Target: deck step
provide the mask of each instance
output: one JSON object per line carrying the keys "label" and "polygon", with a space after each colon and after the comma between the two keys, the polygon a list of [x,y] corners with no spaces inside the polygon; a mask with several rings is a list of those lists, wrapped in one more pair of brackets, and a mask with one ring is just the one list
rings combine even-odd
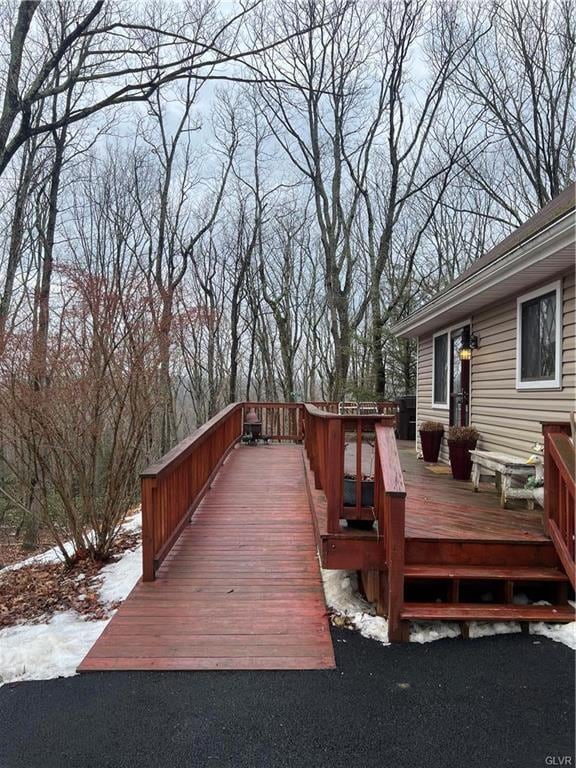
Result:
{"label": "deck step", "polygon": [[542,621],[554,623],[567,623],[575,620],[575,610],[569,605],[513,605],[509,604],[441,603],[405,603],[401,613],[401,619],[409,620],[488,621]]}
{"label": "deck step", "polygon": [[567,575],[559,569],[554,567],[528,566],[507,567],[472,565],[413,564],[415,565],[406,565],[404,574],[406,578],[433,579],[464,579],[526,581],[542,581],[563,582],[568,581]]}

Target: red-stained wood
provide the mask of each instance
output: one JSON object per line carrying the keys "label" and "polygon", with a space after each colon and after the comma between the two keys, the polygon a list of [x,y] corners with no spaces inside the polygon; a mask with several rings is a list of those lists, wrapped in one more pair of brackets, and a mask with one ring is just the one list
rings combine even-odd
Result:
{"label": "red-stained wood", "polygon": [[82,663],[79,671],[169,669],[317,669],[334,667],[334,659],[316,551],[313,525],[306,496],[301,448],[286,446],[241,446],[232,451],[186,528],[163,562],[153,582],[139,582]]}
{"label": "red-stained wood", "polygon": [[406,578],[432,579],[452,578],[457,579],[507,580],[514,581],[568,581],[565,573],[557,568],[547,567],[527,566],[507,567],[462,565],[441,565],[417,564],[415,565],[406,565],[404,571]]}
{"label": "red-stained wood", "polygon": [[183,528],[188,522],[229,453],[242,434],[243,405],[236,403],[228,406],[170,451],[159,461],[147,468],[141,475],[143,538],[143,581],[152,581],[158,567],[178,539]]}
{"label": "red-stained wood", "polygon": [[576,618],[574,609],[570,606],[530,605],[524,605],[461,603],[406,603],[402,611],[402,619],[417,620],[476,620],[499,621],[504,620],[523,621],[572,622]]}
{"label": "red-stained wood", "polygon": [[388,426],[380,425],[376,425],[376,438],[377,454],[380,459],[380,469],[382,477],[383,487],[384,493],[389,496],[394,496],[405,497],[406,493],[402,468],[400,461],[394,429]]}
{"label": "red-stained wood", "polygon": [[323,480],[323,488],[327,501],[327,518],[328,532],[333,533],[339,531],[343,502],[344,456],[344,435],[341,421],[337,418],[331,418],[327,421],[326,436],[326,468]]}
{"label": "red-stained wood", "polygon": [[406,493],[393,427],[382,424],[375,424],[376,443],[375,448],[375,501],[379,535],[383,541],[385,568],[380,570],[380,593],[378,604],[380,611],[386,614],[388,621],[388,634],[391,642],[401,642],[407,639],[408,626],[402,618],[401,613],[404,602],[405,532],[405,515]]}
{"label": "red-stained wood", "polygon": [[546,527],[549,535],[553,542],[558,555],[569,577],[573,588],[576,588],[576,561],[575,538],[576,455],[573,440],[568,436],[569,424],[544,424],[543,428],[544,434],[544,469],[545,475],[544,500]]}

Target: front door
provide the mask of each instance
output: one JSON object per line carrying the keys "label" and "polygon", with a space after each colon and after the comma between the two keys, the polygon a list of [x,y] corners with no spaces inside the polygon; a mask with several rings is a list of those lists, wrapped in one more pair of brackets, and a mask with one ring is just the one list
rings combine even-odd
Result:
{"label": "front door", "polygon": [[451,340],[450,357],[450,426],[468,426],[469,422],[470,364],[470,360],[461,360],[459,355],[464,334],[470,330],[468,326],[452,331],[450,335]]}

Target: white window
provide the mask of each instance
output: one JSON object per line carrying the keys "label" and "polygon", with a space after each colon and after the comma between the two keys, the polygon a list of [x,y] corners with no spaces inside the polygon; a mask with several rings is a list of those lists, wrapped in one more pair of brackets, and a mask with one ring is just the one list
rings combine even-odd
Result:
{"label": "white window", "polygon": [[433,340],[433,407],[442,408],[449,408],[449,379],[448,375],[449,361],[449,334],[447,331],[434,335]]}
{"label": "white window", "polygon": [[561,288],[561,280],[517,298],[517,351],[516,384],[518,389],[560,388],[561,384],[562,302]]}

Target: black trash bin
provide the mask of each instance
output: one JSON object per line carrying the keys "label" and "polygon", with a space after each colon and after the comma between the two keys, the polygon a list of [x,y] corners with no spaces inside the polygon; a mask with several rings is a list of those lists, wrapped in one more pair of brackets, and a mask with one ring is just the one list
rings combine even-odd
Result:
{"label": "black trash bin", "polygon": [[398,413],[398,424],[397,429],[398,439],[405,440],[415,440],[416,434],[416,399],[415,395],[406,395],[397,399]]}

